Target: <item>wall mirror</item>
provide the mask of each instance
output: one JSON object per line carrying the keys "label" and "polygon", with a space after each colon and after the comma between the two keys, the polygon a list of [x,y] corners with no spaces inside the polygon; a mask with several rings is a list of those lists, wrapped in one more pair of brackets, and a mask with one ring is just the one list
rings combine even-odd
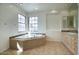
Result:
{"label": "wall mirror", "polygon": [[74,28],[74,16],[63,16],[63,28]]}

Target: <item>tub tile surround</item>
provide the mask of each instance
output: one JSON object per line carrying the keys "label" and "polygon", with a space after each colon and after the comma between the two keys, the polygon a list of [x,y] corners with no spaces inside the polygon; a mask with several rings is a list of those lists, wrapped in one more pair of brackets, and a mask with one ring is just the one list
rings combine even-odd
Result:
{"label": "tub tile surround", "polygon": [[46,44],[39,47],[37,47],[35,48],[22,51],[9,49],[1,53],[0,54],[1,55],[71,55],[71,54],[67,48],[60,42],[52,41],[47,41],[47,43]]}
{"label": "tub tile surround", "polygon": [[[42,34],[36,34],[32,35],[32,33],[29,37],[29,34],[26,34],[24,35],[12,38],[11,37],[9,43],[10,41],[10,49],[18,49],[19,47],[25,50],[26,49],[35,48],[33,47],[38,47],[45,44],[46,42],[46,36]],[[17,45],[18,45],[18,46],[17,47]]]}

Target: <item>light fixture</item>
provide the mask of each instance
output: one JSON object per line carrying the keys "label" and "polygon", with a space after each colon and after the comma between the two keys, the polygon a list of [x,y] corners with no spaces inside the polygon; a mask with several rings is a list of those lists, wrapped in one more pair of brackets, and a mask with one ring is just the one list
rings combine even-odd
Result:
{"label": "light fixture", "polygon": [[52,10],[51,13],[58,13],[58,11],[56,10]]}
{"label": "light fixture", "polygon": [[23,3],[18,4],[21,5],[23,5]]}
{"label": "light fixture", "polygon": [[38,10],[38,8],[35,8],[35,10]]}

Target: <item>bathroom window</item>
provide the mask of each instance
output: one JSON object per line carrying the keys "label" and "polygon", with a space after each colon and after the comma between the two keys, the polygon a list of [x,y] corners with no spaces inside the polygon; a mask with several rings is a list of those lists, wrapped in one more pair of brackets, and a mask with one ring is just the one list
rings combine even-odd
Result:
{"label": "bathroom window", "polygon": [[38,17],[29,17],[29,32],[34,33],[38,32]]}
{"label": "bathroom window", "polygon": [[25,31],[25,16],[24,16],[20,14],[18,14],[18,31]]}

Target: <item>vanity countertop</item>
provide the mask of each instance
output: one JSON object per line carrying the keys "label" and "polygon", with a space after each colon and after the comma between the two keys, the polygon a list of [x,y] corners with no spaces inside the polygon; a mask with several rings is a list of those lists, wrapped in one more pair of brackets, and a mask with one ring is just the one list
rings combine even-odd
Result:
{"label": "vanity countertop", "polygon": [[61,32],[67,32],[78,33],[78,31],[76,30],[61,30]]}

